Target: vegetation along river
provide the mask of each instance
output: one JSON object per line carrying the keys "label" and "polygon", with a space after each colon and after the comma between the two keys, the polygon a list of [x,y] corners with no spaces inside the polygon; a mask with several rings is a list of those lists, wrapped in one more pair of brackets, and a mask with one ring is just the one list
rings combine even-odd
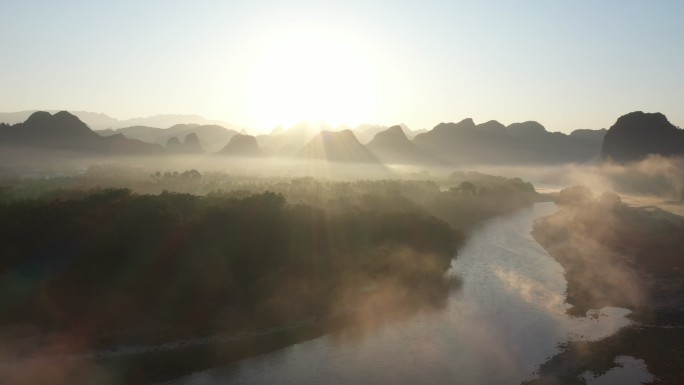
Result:
{"label": "vegetation along river", "polygon": [[[570,317],[565,312],[569,305],[564,302],[566,285],[561,266],[529,235],[535,218],[552,214],[557,209],[553,203],[539,203],[510,215],[490,220],[473,233],[459,252],[448,274],[461,278],[462,286],[451,293],[445,307],[393,322],[387,322],[368,331],[356,333],[347,331],[330,334],[263,355],[239,361],[227,366],[194,373],[170,383],[191,385],[210,384],[261,384],[268,383],[291,384],[414,384],[419,383],[442,384],[516,384],[533,377],[539,365],[559,351],[559,344],[572,339],[598,339],[609,335],[630,322],[625,316],[630,312],[619,308],[606,308],[591,311],[586,317]],[[625,384],[625,374],[633,383],[650,378],[638,361],[624,356],[623,376],[611,372],[604,380],[591,378],[589,383],[610,383],[611,377]]]}

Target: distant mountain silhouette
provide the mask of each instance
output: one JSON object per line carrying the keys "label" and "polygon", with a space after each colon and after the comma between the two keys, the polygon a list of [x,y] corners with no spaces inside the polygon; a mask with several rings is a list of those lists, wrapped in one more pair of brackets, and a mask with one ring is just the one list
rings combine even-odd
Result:
{"label": "distant mountain silhouette", "polygon": [[[314,123],[304,122],[292,126],[286,129],[280,126],[275,128],[272,132],[266,135],[258,135],[256,138],[260,146],[270,149],[275,153],[281,156],[293,156],[318,133],[324,131],[338,132],[350,129],[348,126],[332,126],[322,123]],[[369,143],[375,136],[379,132],[385,131],[388,127],[383,125],[376,125],[364,124],[351,129],[358,140],[363,144]],[[408,138],[411,139],[420,132],[412,131],[402,124],[402,129]]]}
{"label": "distant mountain silhouette", "polygon": [[164,141],[158,138],[165,135],[160,132],[163,132],[161,128],[144,126],[133,126],[117,129],[111,129],[95,131],[98,134],[105,137],[115,135],[122,135],[128,138],[139,140],[149,143],[153,143],[162,144],[174,136],[170,134]]}
{"label": "distant mountain silhouette", "polygon": [[367,163],[378,163],[378,159],[363,145],[360,143],[351,130],[344,130],[339,132],[327,131],[322,131],[311,139],[297,154],[298,157],[326,160],[336,162]]}
{"label": "distant mountain silhouette", "polygon": [[161,127],[170,127],[176,125],[218,126],[237,131],[241,130],[243,127],[238,126],[217,120],[206,119],[198,115],[172,114],[160,114],[149,117],[137,118],[122,120],[118,127],[137,126],[135,125]]}
{"label": "distant mountain silhouette", "polygon": [[308,123],[299,123],[287,129],[279,127],[273,130],[270,134],[257,136],[257,140],[260,146],[269,149],[279,156],[293,156],[307,143],[316,135],[322,131],[330,131],[333,129],[329,126],[324,124]]}
{"label": "distant mountain silhouette", "polygon": [[199,140],[198,136],[194,133],[189,133],[185,138],[182,144],[178,138],[179,137],[174,137],[170,138],[167,142],[166,147],[167,152],[181,154],[201,154],[205,153],[205,152]]}
{"label": "distant mountain silhouette", "polygon": [[671,124],[662,113],[645,113],[641,111],[637,111],[621,116],[610,128],[604,138],[601,153],[601,158],[621,162],[639,160],[650,154],[656,154],[664,156],[684,156],[684,131]]}
{"label": "distant mountain silhouette", "polygon": [[544,127],[539,123],[535,121],[528,121],[521,123],[513,123],[506,127],[507,130],[510,135],[523,136],[533,136],[537,135],[539,136],[548,133]]}
{"label": "distant mountain silhouette", "polygon": [[266,152],[259,147],[255,137],[250,135],[237,134],[233,136],[227,145],[220,151],[217,153],[224,155],[246,157],[260,157],[266,155]]}
{"label": "distant mountain silhouette", "polygon": [[359,141],[363,144],[367,145],[377,134],[386,130],[390,127],[383,125],[364,124],[356,127],[352,130]]}
{"label": "distant mountain silhouette", "polygon": [[498,146],[502,136],[488,132],[491,128],[491,122],[487,123],[486,129],[480,132],[472,119],[465,119],[457,123],[441,123],[436,126],[429,132],[416,136],[414,143],[424,150],[446,160],[456,164],[471,163],[476,163],[481,162],[481,158],[488,157],[492,161],[491,156],[495,155],[489,150],[494,146]]}
{"label": "distant mountain silhouette", "polygon": [[135,139],[151,143],[166,145],[169,139],[173,137],[182,138],[192,133],[196,134],[202,147],[209,152],[215,152],[221,150],[230,140],[230,139],[239,132],[216,125],[178,124],[165,129],[161,128],[144,126],[136,126],[126,127],[116,130],[105,130],[97,132],[104,136],[108,136],[117,133],[122,134],[128,138]]}
{"label": "distant mountain silhouette", "polygon": [[[388,126],[364,124],[356,127],[352,130],[359,141],[363,144],[368,144],[377,134],[386,130],[389,128]],[[403,124],[398,125],[409,140],[413,139],[417,135],[424,132],[428,130],[411,131],[407,126]]]}
{"label": "distant mountain silhouette", "polygon": [[420,148],[408,138],[403,127],[396,125],[376,134],[375,136],[366,146],[374,156],[384,163],[389,164],[418,165],[447,165],[445,161],[439,159]]}
{"label": "distant mountain silhouette", "polygon": [[492,135],[499,135],[501,136],[506,135],[506,126],[499,122],[495,120],[490,120],[490,121],[477,125],[477,127],[482,133]]}
{"label": "distant mountain silhouette", "polygon": [[204,153],[205,151],[200,142],[198,135],[194,132],[187,135],[184,140],[183,145],[185,151],[189,153]]}
{"label": "distant mountain silhouette", "polygon": [[417,135],[414,141],[419,147],[435,156],[456,164],[521,164],[586,162],[598,156],[604,130],[597,130],[590,134],[590,129],[569,135],[549,132],[540,124],[532,121],[511,124],[507,127],[496,121],[490,121],[477,125],[469,118],[457,123],[441,123],[427,133]]}
{"label": "distant mountain silhouette", "polygon": [[114,135],[107,137],[102,137],[94,132],[76,116],[66,111],[60,111],[53,115],[44,111],[39,111],[30,115],[25,122],[9,126],[0,126],[0,143],[4,145],[29,147],[56,150],[66,150],[85,153],[108,154],[158,154],[163,151],[161,147],[135,140],[128,139],[120,135]]}
{"label": "distant mountain silhouette", "polygon": [[179,152],[182,146],[182,144],[178,138],[176,137],[172,137],[170,138],[169,138],[166,144],[166,148],[168,151],[175,152]]}
{"label": "distant mountain silhouette", "polygon": [[[397,164],[434,165],[442,163],[451,165],[498,164],[546,164],[589,161],[598,157],[606,130],[578,130],[570,134],[548,132],[541,124],[532,121],[512,124],[507,127],[494,120],[476,125],[471,118],[455,123],[440,123],[430,131],[418,134],[412,141],[410,136],[415,133],[402,124],[381,131],[382,126],[364,125],[355,128],[356,132],[346,129],[335,131],[323,124],[299,124],[287,129],[278,128],[268,135],[260,135],[256,139],[218,125],[177,124],[165,129],[141,125],[97,132],[99,136],[73,114],[65,112],[54,113],[37,112],[27,118],[26,122],[10,126],[0,125],[0,142],[43,148],[50,148],[101,153],[201,153],[201,150],[243,156],[263,156],[265,151],[282,156],[295,156],[344,162],[381,162]],[[376,133],[366,148],[356,136]],[[657,153],[671,153],[675,150],[665,148],[645,151]],[[610,141],[605,153],[610,154]],[[231,139],[240,136],[231,145]],[[149,146],[142,142],[160,145]],[[670,145],[678,141],[670,140]]]}
{"label": "distant mountain silhouette", "polygon": [[12,112],[4,112],[0,113],[0,123],[4,123],[10,125],[12,125],[25,122],[30,116],[36,112],[48,112],[52,114],[60,111],[51,111],[31,110],[26,111]]}
{"label": "distant mountain silhouette", "polygon": [[[135,126],[168,127],[178,124],[213,125],[218,125],[237,131],[243,128],[222,121],[206,119],[198,115],[170,114],[161,114],[148,117],[126,119],[122,120],[111,117],[103,113],[99,113],[84,111],[71,111],[70,113],[78,117],[92,129],[97,131],[110,129],[115,130],[121,128]],[[0,122],[4,122],[10,124],[16,124],[24,121],[37,110],[5,113],[0,113]],[[54,113],[59,112],[55,110],[51,110],[46,112]]]}
{"label": "distant mountain silhouette", "polygon": [[605,135],[607,131],[606,129],[593,130],[589,129],[578,129],[570,133],[570,136],[577,140],[584,140],[592,142],[598,141],[602,142]]}

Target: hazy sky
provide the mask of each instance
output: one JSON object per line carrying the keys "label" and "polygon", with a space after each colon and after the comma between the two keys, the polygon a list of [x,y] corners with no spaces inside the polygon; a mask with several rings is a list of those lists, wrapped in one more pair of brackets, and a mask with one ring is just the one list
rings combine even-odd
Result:
{"label": "hazy sky", "polygon": [[103,112],[120,119],[164,113],[193,113],[263,130],[305,119],[351,124],[366,123],[391,124],[403,122],[413,129],[430,128],[442,121],[458,121],[469,116],[479,122],[495,119],[505,124],[535,119],[553,131],[608,127],[622,114],[636,110],[665,113],[673,124],[684,127],[684,1],[401,1],[154,1],[57,1],[1,0],[0,7],[0,112],[34,109],[61,109]]}

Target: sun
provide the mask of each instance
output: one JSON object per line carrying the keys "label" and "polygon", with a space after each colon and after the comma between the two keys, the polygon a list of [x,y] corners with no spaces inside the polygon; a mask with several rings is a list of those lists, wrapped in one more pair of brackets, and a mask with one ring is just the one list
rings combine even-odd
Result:
{"label": "sun", "polygon": [[253,58],[244,78],[244,94],[247,99],[248,113],[257,124],[263,127],[288,126],[302,121],[327,123],[333,125],[355,125],[373,120],[381,98],[379,87],[381,73],[374,60],[374,54],[360,39],[346,31],[324,26],[306,26],[278,28],[261,40],[255,48]]}

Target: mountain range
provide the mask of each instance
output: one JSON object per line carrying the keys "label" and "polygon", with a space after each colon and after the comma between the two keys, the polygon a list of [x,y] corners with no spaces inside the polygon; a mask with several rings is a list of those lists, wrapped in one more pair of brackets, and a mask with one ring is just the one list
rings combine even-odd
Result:
{"label": "mountain range", "polygon": [[201,154],[206,153],[204,149],[197,134],[193,132],[185,136],[185,137],[182,143],[176,136],[169,138],[166,144],[166,148],[167,152],[179,154]]}
{"label": "mountain range", "polygon": [[[353,130],[355,134],[361,143],[367,144],[379,133],[384,131],[388,129],[389,127],[381,125],[374,125],[366,124],[355,127]],[[415,130],[416,131],[409,129],[405,124],[399,124],[400,129],[402,130],[407,138],[411,140],[417,135],[429,131],[425,129]]]}
{"label": "mountain range", "polygon": [[166,129],[143,126],[134,126],[98,133],[73,114],[63,111],[52,114],[43,110],[30,115],[24,122],[13,124],[0,123],[0,144],[4,147],[31,148],[103,155],[140,155],[217,153],[245,157],[262,157],[270,155],[325,160],[344,163],[399,164],[422,166],[454,166],[484,164],[524,164],[579,163],[602,159],[621,161],[637,160],[649,154],[672,155],[684,155],[684,131],[671,124],[664,115],[657,113],[649,114],[638,111],[624,115],[608,130],[578,130],[568,134],[547,131],[541,124],[531,121],[505,126],[497,121],[475,124],[472,119],[465,119],[457,123],[440,123],[431,130],[417,135],[412,141],[405,126],[398,125],[379,131],[365,146],[358,138],[356,132],[349,129],[316,131],[326,127],[300,125],[256,137],[215,125],[178,124]]}
{"label": "mountain range", "polygon": [[41,110],[30,115],[24,122],[11,125],[4,124],[0,125],[0,145],[29,148],[35,148],[102,155],[139,155],[143,154],[152,155],[160,154],[165,151],[161,146],[127,138],[120,134],[103,137],[93,131],[75,115],[65,111],[61,111],[53,114]]}
{"label": "mountain range", "polygon": [[218,154],[222,155],[244,157],[261,157],[267,155],[267,152],[258,146],[255,136],[239,134],[233,136],[230,140],[218,153]]}
{"label": "mountain range", "polygon": [[395,125],[387,129],[376,134],[374,137],[366,146],[377,159],[386,164],[397,164],[410,165],[433,166],[437,165],[445,167],[448,163],[421,148],[408,138],[404,128],[399,125]]}
{"label": "mountain range", "polygon": [[367,147],[360,143],[352,131],[347,129],[340,131],[323,131],[317,134],[303,147],[297,152],[296,157],[321,160],[345,163],[379,163],[379,161],[371,152]]}
{"label": "mountain range", "polygon": [[[76,116],[94,130],[105,130],[109,129],[114,130],[121,128],[135,126],[161,127],[165,128],[178,124],[217,125],[225,127],[236,131],[240,131],[244,128],[217,120],[212,120],[206,119],[198,115],[188,114],[160,114],[148,117],[142,117],[127,119],[119,119],[111,117],[103,113],[90,112],[86,111],[70,111],[70,113]],[[14,124],[22,122],[39,110],[30,110],[18,112],[0,113],[0,121],[9,124]],[[48,110],[44,112],[49,112],[53,114],[60,111],[54,110]]]}
{"label": "mountain range", "polygon": [[218,151],[224,147],[234,135],[240,132],[217,125],[177,124],[167,128],[163,128],[144,126],[134,126],[121,128],[114,130],[109,129],[95,132],[103,136],[109,136],[117,134],[121,134],[128,138],[156,144],[166,145],[170,139],[175,137],[179,140],[190,134],[195,134],[198,138],[201,146],[209,152],[214,152]]}
{"label": "mountain range", "polygon": [[567,134],[556,132],[549,132],[538,122],[530,121],[506,126],[496,121],[490,121],[477,125],[470,119],[465,119],[457,123],[440,123],[430,131],[416,136],[414,142],[418,147],[451,164],[522,164],[586,162],[598,156],[606,130],[580,130]]}
{"label": "mountain range", "polygon": [[[283,156],[290,156],[294,155],[301,149],[302,145],[312,139],[319,133],[325,131],[334,132],[338,132],[350,129],[361,144],[367,144],[379,133],[388,129],[388,126],[367,124],[354,127],[354,129],[344,126],[333,127],[325,124],[317,123],[300,123],[286,129],[279,126],[270,133],[266,135],[259,135],[256,137],[259,145],[272,151],[276,154]],[[401,123],[400,128],[410,140],[420,133],[427,131],[425,130],[413,131]]]}
{"label": "mountain range", "polygon": [[332,128],[323,124],[318,124],[300,123],[286,129],[278,127],[269,134],[256,136],[256,140],[261,147],[269,149],[279,156],[293,156],[309,141],[319,132],[332,130]]}

